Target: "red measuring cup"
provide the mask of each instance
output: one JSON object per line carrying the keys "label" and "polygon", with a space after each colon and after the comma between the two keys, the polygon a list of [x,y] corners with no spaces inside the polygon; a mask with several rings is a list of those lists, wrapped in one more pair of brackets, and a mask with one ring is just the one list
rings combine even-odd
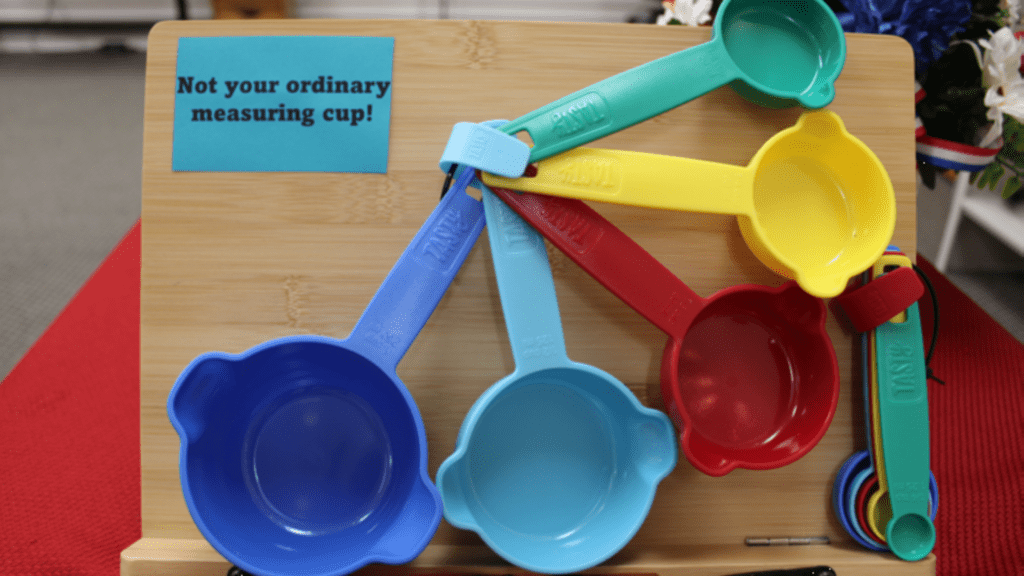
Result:
{"label": "red measuring cup", "polygon": [[826,311],[822,301],[807,294],[792,280],[776,288],[757,285],[741,285],[723,289],[709,298],[700,297],[632,239],[580,200],[491,188],[502,199],[551,242],[619,298],[669,335],[662,362],[662,396],[670,415],[681,431],[680,443],[685,456],[700,471],[718,477],[738,467],[759,470],[776,468],[796,461],[814,447],[830,425],[838,403],[839,377],[836,355],[825,328]]}

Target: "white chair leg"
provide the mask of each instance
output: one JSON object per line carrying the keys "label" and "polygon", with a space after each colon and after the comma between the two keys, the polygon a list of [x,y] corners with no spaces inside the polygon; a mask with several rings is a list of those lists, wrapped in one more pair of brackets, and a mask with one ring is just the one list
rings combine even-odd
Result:
{"label": "white chair leg", "polygon": [[951,204],[938,250],[935,266],[941,272],[945,273],[955,236],[962,214],[963,202],[966,196],[971,172],[967,171],[959,171],[957,178],[953,186]]}

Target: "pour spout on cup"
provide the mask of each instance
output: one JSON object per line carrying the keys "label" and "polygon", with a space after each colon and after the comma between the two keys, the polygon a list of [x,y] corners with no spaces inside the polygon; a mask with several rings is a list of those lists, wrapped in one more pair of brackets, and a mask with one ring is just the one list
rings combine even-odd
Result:
{"label": "pour spout on cup", "polygon": [[455,527],[472,530],[477,526],[466,500],[464,489],[465,473],[464,466],[465,450],[460,450],[442,464],[437,473],[436,483],[442,499],[445,519]]}
{"label": "pour spout on cup", "polygon": [[810,109],[816,109],[824,107],[834,99],[835,93],[834,85],[830,82],[822,85],[812,92],[807,92],[798,96],[797,101],[803,106]]}
{"label": "pour spout on cup", "polygon": [[425,547],[436,531],[442,512],[442,501],[438,490],[425,478],[417,478],[412,487],[405,505],[387,531],[370,551],[369,555],[380,562],[390,564],[404,564],[414,559]]}
{"label": "pour spout on cup", "polygon": [[675,468],[678,457],[678,448],[675,441],[676,434],[673,425],[659,412],[652,414],[641,414],[634,423],[635,437],[634,445],[637,451],[635,459],[638,464],[640,473],[650,482],[655,483],[659,481]]}

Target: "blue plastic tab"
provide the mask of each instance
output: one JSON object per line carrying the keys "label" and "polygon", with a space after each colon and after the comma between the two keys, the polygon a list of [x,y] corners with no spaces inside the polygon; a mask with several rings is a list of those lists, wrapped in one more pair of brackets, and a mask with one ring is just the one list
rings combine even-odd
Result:
{"label": "blue plastic tab", "polygon": [[[512,136],[487,125],[464,122],[455,124],[439,164],[442,171],[447,172],[453,164],[468,166],[492,173],[508,177],[519,177],[523,175],[529,161],[530,149],[526,143]],[[507,123],[503,121],[495,121],[500,124]]]}

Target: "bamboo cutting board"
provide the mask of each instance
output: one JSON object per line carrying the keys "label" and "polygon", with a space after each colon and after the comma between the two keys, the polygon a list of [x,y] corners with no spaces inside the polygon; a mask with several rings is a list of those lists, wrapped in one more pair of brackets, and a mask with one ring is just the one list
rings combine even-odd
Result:
{"label": "bamboo cutting board", "polygon": [[[228,565],[201,537],[186,509],[177,473],[178,440],[164,409],[174,379],[192,358],[210,349],[238,353],[273,337],[312,333],[344,338],[404,248],[434,206],[444,177],[436,166],[455,122],[517,117],[548,102],[621,71],[709,39],[709,27],[449,21],[313,21],[161,22],[150,34],[146,90],[142,215],[141,376],[142,539],[122,553],[122,574],[223,574]],[[334,35],[395,37],[389,166],[386,174],[294,173],[176,173],[170,170],[176,53],[179,36]],[[832,515],[829,499],[833,477],[846,457],[865,446],[854,338],[831,316],[828,327],[840,361],[843,391],[838,411],[827,435],[811,453],[792,465],[771,472],[738,470],[718,479],[700,474],[683,459],[661,486],[647,521],[630,545],[594,573],[724,574],[770,567],[828,564],[842,574],[934,574],[934,557],[913,564],[858,549]],[[513,369],[485,233],[397,371],[420,407],[428,434],[430,475],[453,449],[460,421],[479,394]],[[903,40],[888,36],[848,35],[848,57],[830,108],[882,159],[896,189],[898,214],[893,242],[913,257],[915,250],[914,95],[912,51]],[[555,250],[550,251],[570,358],[605,369],[628,385],[645,404],[660,408],[659,373],[664,336]],[[739,283],[781,284],[784,280],[760,264],[743,242],[735,218],[592,204],[703,296]],[[595,145],[745,165],[767,138],[794,123],[800,110],[764,110],[724,87],[665,114],[601,140]],[[442,524],[427,551],[409,567],[368,567],[365,572],[436,573],[443,570],[492,574],[516,571],[488,550],[476,535]],[[829,536],[831,546],[745,548],[745,536]]]}

